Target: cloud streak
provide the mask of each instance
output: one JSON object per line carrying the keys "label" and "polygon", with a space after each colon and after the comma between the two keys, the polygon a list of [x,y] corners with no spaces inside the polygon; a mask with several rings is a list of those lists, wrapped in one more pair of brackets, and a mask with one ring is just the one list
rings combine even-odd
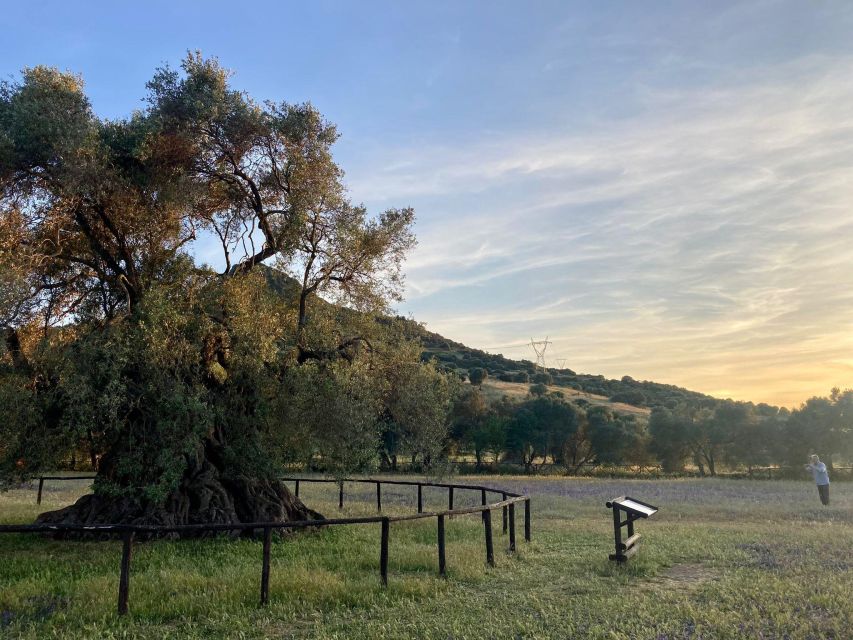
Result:
{"label": "cloud streak", "polygon": [[[581,130],[539,131],[534,127],[511,138],[477,133],[453,146],[427,143],[388,151],[362,164],[348,177],[353,196],[377,208],[411,201],[419,212],[419,248],[408,263],[409,299],[404,308],[437,331],[476,347],[519,343],[532,334],[550,334],[555,356],[568,358],[568,366],[581,371],[675,383],[718,395],[792,405],[837,385],[853,385],[853,210],[853,57],[806,56],[784,65],[758,67],[727,76],[724,82],[687,89],[643,88],[639,105],[631,117],[604,120]],[[511,357],[531,356],[519,347],[505,353]]]}

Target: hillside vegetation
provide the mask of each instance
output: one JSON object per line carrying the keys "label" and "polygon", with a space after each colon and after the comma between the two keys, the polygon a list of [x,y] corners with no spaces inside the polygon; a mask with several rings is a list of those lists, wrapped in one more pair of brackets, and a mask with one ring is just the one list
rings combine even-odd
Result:
{"label": "hillside vegetation", "polygon": [[[591,401],[605,399],[615,403],[647,408],[660,406],[672,408],[683,402],[715,404],[716,399],[708,395],[671,385],[647,381],[638,381],[627,375],[618,380],[605,378],[601,375],[578,373],[568,368],[560,369],[549,367],[544,372],[548,378],[544,382],[561,390],[572,389],[589,395],[584,397]],[[489,378],[505,382],[523,383],[536,382],[535,376],[542,373],[537,368],[536,364],[528,360],[514,360],[467,346],[430,331],[412,320],[405,320],[409,332],[420,339],[424,349],[423,359],[434,358],[440,362],[445,370],[454,371],[467,379],[472,370],[480,368],[487,370]]]}
{"label": "hillside vegetation", "polygon": [[[619,402],[614,402],[604,396],[598,395],[575,389],[562,387],[555,385],[546,385],[547,393],[561,393],[565,399],[577,404],[585,404],[606,407],[613,411],[646,419],[650,414],[650,409]],[[489,378],[482,383],[481,388],[486,400],[491,404],[499,401],[505,396],[518,400],[522,400],[528,397],[530,392],[530,384],[515,382],[510,382]]]}
{"label": "hillside vegetation", "polygon": [[[425,360],[436,359],[443,370],[455,373],[467,381],[474,369],[484,369],[488,374],[483,390],[491,400],[504,394],[517,399],[528,395],[530,383],[539,380],[542,373],[533,362],[526,360],[514,360],[467,346],[429,330],[416,320],[399,316],[380,320],[385,323],[398,322],[407,338],[418,339],[423,349],[421,358]],[[619,380],[606,378],[600,375],[577,373],[570,369],[559,369],[550,367],[545,370],[544,381],[549,390],[562,392],[567,399],[583,401],[640,417],[648,417],[651,407],[658,406],[672,408],[683,402],[715,404],[716,399],[708,395],[675,386],[648,381],[638,381],[626,375]],[[263,268],[270,288],[286,300],[296,301],[301,287],[292,277],[275,269]],[[358,312],[337,306],[336,312],[345,317]],[[318,299],[314,305],[332,306]]]}

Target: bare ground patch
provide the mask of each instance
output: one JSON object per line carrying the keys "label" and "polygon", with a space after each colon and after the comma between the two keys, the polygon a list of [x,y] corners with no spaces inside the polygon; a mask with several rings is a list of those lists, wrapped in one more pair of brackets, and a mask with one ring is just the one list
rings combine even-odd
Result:
{"label": "bare ground patch", "polygon": [[720,570],[698,563],[681,563],[673,566],[661,572],[656,576],[644,582],[642,588],[656,590],[677,591],[690,593],[696,591],[706,583],[719,577]]}

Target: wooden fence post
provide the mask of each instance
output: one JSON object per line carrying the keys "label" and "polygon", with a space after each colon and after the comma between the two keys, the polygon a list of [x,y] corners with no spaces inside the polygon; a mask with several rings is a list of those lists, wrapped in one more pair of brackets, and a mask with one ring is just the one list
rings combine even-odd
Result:
{"label": "wooden fence post", "polygon": [[44,478],[40,476],[39,481],[37,500],[37,505],[40,505],[42,501],[42,495],[44,482]]}
{"label": "wooden fence post", "polygon": [[491,514],[491,510],[487,509],[483,511],[483,519],[486,548],[486,561],[489,566],[495,566],[494,557],[492,533]]}
{"label": "wooden fence post", "polygon": [[[502,509],[502,533],[505,535],[507,532],[507,525],[508,507],[504,506]],[[502,501],[506,501],[507,497],[506,492],[502,492]]]}
{"label": "wooden fence post", "polygon": [[524,533],[526,543],[531,541],[530,513],[531,509],[529,496],[524,503],[525,507],[524,520]]}
{"label": "wooden fence post", "polygon": [[269,587],[270,565],[271,537],[272,529],[269,527],[265,527],[263,533],[262,570],[261,577],[260,600],[261,607],[267,605],[269,601]]}
{"label": "wooden fence post", "polygon": [[454,508],[454,487],[450,486],[448,492],[448,510],[453,510]]}
{"label": "wooden fence post", "polygon": [[377,480],[376,485],[376,492],[377,512],[381,512],[382,508],[381,493],[381,482]]}
{"label": "wooden fence post", "polygon": [[388,561],[389,526],[390,524],[389,519],[386,517],[381,520],[381,537],[380,560],[380,573],[382,586],[387,587]]}
{"label": "wooden fence post", "polygon": [[344,491],[344,484],[342,480],[339,484],[339,509],[341,510],[343,509]]}
{"label": "wooden fence post", "polygon": [[295,495],[298,499],[299,496],[300,490],[300,482],[297,478],[297,480],[295,480]]}
{"label": "wooden fence post", "polygon": [[445,544],[445,520],[443,515],[439,515],[437,519],[438,554],[439,568],[439,575],[442,577],[446,577],[446,567]]}
{"label": "wooden fence post", "polygon": [[508,506],[509,524],[509,550],[514,553],[516,549],[515,524],[515,504],[513,503]]}
{"label": "wooden fence post", "polygon": [[120,567],[120,577],[118,599],[118,615],[124,615],[128,613],[129,585],[131,556],[134,533],[131,529],[123,532],[123,540],[122,555]]}
{"label": "wooden fence post", "polygon": [[418,489],[417,494],[417,509],[418,513],[423,513],[423,490],[422,492],[423,486],[420,484],[418,484],[417,489]]}
{"label": "wooden fence post", "polygon": [[485,489],[481,489],[481,504],[486,506],[487,502],[486,491]]}

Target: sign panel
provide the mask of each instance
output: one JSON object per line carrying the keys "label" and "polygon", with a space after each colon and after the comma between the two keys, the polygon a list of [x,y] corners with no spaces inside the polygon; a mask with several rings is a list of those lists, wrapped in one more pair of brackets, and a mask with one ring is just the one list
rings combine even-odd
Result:
{"label": "sign panel", "polygon": [[648,516],[656,513],[657,509],[637,502],[628,498],[618,501],[620,505],[649,517]]}

